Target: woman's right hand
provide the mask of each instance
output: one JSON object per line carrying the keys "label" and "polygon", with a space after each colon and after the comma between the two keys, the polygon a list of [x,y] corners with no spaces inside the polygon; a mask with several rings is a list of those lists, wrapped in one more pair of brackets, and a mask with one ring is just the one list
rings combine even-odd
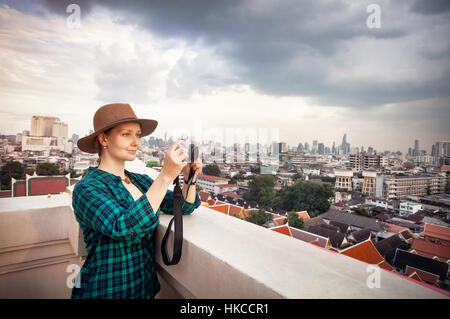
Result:
{"label": "woman's right hand", "polygon": [[[166,152],[164,158],[164,164],[160,174],[162,174],[171,180],[173,180],[179,175],[181,171],[188,162],[183,162],[188,156],[187,149],[182,146],[180,144],[186,142],[183,140],[174,141]],[[179,149],[175,150],[179,144],[180,145]]]}

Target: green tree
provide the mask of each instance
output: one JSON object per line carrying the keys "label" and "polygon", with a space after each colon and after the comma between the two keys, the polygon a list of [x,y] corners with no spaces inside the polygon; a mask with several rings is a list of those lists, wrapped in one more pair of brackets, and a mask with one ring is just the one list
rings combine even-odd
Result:
{"label": "green tree", "polygon": [[237,173],[239,174],[236,174],[231,178],[229,183],[232,184],[236,184],[238,180],[244,180],[245,178],[241,173]]}
{"label": "green tree", "polygon": [[286,222],[290,225],[289,226],[302,230],[300,229],[303,229],[304,223],[303,219],[298,217],[298,214],[295,212],[289,212],[288,214],[288,218],[285,220],[285,224]]}
{"label": "green tree", "polygon": [[272,175],[268,175],[264,174],[264,175],[257,176],[249,182],[249,189],[243,196],[246,200],[253,204],[256,203],[267,205],[271,204],[274,194],[275,177]]}
{"label": "green tree", "polygon": [[205,165],[202,170],[203,174],[208,175],[220,177],[221,176],[220,172],[220,168],[217,165],[213,164],[208,164],[210,165]]}
{"label": "green tree", "polygon": [[22,163],[15,161],[11,161],[13,162],[8,162],[1,168],[0,175],[1,185],[1,189],[11,189],[11,178],[18,179],[25,179],[25,175],[26,167]]}
{"label": "green tree", "polygon": [[328,185],[322,185],[305,181],[296,181],[293,185],[280,189],[275,195],[272,201],[272,207],[276,209],[281,209],[289,211],[298,211],[307,210],[311,217],[314,217],[326,211],[330,206],[328,199],[334,196],[332,188]]}
{"label": "green tree", "polygon": [[259,210],[257,211],[252,211],[249,216],[249,217],[245,220],[250,222],[261,226],[262,225],[267,222],[267,221],[272,219],[272,215],[267,213],[263,210]]}
{"label": "green tree", "polygon": [[55,164],[51,163],[42,163],[37,165],[36,172],[37,175],[42,175],[46,176],[59,175],[60,173],[58,168]]}

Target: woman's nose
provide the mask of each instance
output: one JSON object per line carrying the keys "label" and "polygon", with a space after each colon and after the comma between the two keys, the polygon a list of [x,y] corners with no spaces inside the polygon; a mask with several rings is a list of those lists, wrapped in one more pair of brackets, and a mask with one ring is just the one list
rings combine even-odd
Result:
{"label": "woman's nose", "polygon": [[133,140],[133,145],[140,145],[140,137],[135,136]]}

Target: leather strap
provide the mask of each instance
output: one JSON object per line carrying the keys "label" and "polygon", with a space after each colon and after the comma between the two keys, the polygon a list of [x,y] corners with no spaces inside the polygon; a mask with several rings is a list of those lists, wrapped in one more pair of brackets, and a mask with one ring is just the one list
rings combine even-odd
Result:
{"label": "leather strap", "polygon": [[[179,184],[179,177],[177,176],[174,181],[173,200],[174,216],[169,223],[165,234],[162,240],[161,246],[161,250],[163,262],[167,265],[176,265],[181,258],[182,253],[183,235],[183,223],[182,200],[182,192],[181,188]],[[174,230],[174,236],[173,257],[171,258],[169,257],[168,246],[168,241],[171,229],[173,223],[175,223]],[[194,173],[192,169],[191,169],[187,183],[188,185],[186,194],[188,194]]]}

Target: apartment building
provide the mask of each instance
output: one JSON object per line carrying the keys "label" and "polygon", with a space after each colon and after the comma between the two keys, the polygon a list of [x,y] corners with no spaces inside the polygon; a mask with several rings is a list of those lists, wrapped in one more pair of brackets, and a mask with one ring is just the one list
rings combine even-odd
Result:
{"label": "apartment building", "polygon": [[335,186],[336,189],[344,189],[348,191],[352,191],[352,184],[353,172],[350,170],[340,170],[336,169],[335,171],[335,175],[336,179]]}
{"label": "apartment building", "polygon": [[355,171],[360,171],[364,170],[384,168],[388,166],[388,158],[387,156],[367,154],[363,153],[353,154],[349,155],[349,168]]}
{"label": "apartment building", "polygon": [[396,176],[394,175],[385,177],[384,184],[384,195],[386,199],[403,199],[409,196],[427,196],[427,195],[444,193],[446,185],[446,177],[439,174],[433,175],[423,175],[401,176]]}
{"label": "apartment building", "polygon": [[215,186],[219,185],[223,185],[228,183],[228,179],[220,177],[201,174],[199,174],[197,178],[197,185],[199,185],[204,191],[209,192],[216,193],[217,187]]}
{"label": "apartment building", "polygon": [[363,171],[363,180],[362,193],[367,195],[370,196],[383,197],[383,175],[382,175],[375,171]]}

